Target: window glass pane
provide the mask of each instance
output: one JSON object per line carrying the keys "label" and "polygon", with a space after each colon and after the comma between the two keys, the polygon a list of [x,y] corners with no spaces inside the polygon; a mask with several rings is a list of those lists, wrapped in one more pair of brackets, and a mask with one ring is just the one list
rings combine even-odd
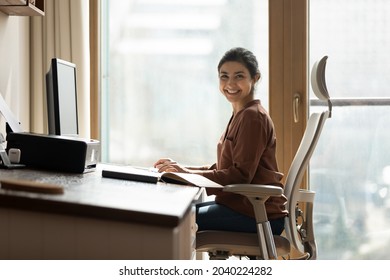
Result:
{"label": "window glass pane", "polygon": [[328,86],[333,98],[380,97],[388,97],[390,88],[387,75],[390,71],[390,54],[389,50],[390,38],[387,34],[390,23],[388,15],[390,11],[390,2],[385,0],[368,1],[364,0],[315,0],[310,2],[310,57],[311,65],[318,59],[325,55],[329,56],[327,67]]}
{"label": "window glass pane", "polygon": [[102,142],[102,160],[107,162],[149,166],[161,157],[171,157],[185,164],[202,164],[215,162],[216,144],[231,115],[231,106],[218,91],[217,65],[224,52],[233,47],[241,46],[252,50],[258,58],[263,76],[261,84],[257,90],[258,96],[267,107],[268,101],[268,66],[267,1],[250,0],[246,1],[208,0],[147,0],[137,1],[105,0],[104,5],[103,59]]}
{"label": "window glass pane", "polygon": [[[335,99],[332,118],[327,121],[316,151],[311,161],[310,172],[310,188],[316,192],[315,209],[315,232],[318,248],[318,258],[323,259],[387,259],[390,246],[390,132],[387,121],[390,117],[388,72],[390,65],[390,37],[386,35],[390,27],[390,21],[387,16],[390,11],[390,2],[385,0],[368,1],[360,0],[316,0],[310,2],[310,66],[324,55],[328,55],[326,78],[330,96]],[[323,108],[311,105],[312,112]]]}

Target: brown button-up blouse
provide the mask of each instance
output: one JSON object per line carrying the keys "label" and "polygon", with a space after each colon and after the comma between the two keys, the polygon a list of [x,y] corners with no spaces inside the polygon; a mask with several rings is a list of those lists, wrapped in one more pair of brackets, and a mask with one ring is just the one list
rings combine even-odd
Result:
{"label": "brown button-up blouse", "polygon": [[[279,172],[276,160],[276,140],[273,123],[269,115],[261,105],[259,100],[253,100],[246,105],[243,109],[231,117],[228,126],[222,135],[217,147],[217,163],[209,170],[202,172],[202,175],[222,185],[245,183],[273,185],[277,186],[284,187],[281,181],[283,174]],[[248,199],[241,195],[225,192],[215,189],[206,189],[209,195],[216,195],[215,200],[218,203],[226,206],[238,212],[249,216],[254,217],[254,214],[252,206]],[[280,197],[270,197],[266,202],[266,211],[270,220],[283,217],[287,215],[287,211],[285,205],[287,200],[285,196]]]}

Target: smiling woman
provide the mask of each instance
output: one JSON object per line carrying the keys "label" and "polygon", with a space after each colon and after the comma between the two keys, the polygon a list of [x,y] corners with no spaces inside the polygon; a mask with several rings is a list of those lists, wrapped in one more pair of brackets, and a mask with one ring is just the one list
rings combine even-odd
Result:
{"label": "smiling woman", "polygon": [[[268,69],[268,1],[248,0],[244,6],[240,0],[176,1],[172,0],[158,1],[129,1],[105,0],[103,9],[107,14],[103,15],[104,31],[102,35],[103,44],[102,87],[102,161],[107,162],[147,166],[151,166],[156,158],[170,156],[181,162],[189,162],[200,165],[215,161],[216,143],[232,110],[218,90],[218,74],[216,66],[221,55],[228,49],[238,46],[242,46],[253,51],[261,60],[262,69]],[[268,103],[268,86],[266,78],[258,90],[266,107]]]}
{"label": "smiling woman", "polygon": [[[186,167],[170,159],[160,159],[153,165],[161,172],[169,172],[192,173],[201,175],[221,185],[240,184],[265,184],[283,187],[281,180],[283,176],[279,171],[276,159],[276,137],[272,120],[261,104],[259,100],[254,99],[254,87],[260,76],[257,59],[252,52],[243,48],[233,48],[225,53],[218,65],[220,81],[220,91],[227,99],[233,108],[233,113],[228,124],[217,145],[217,162],[209,166],[200,167]],[[257,232],[256,224],[252,205],[246,197],[218,189],[205,187],[208,195],[216,195],[215,200],[197,205],[196,220],[199,230],[222,230],[246,232]],[[286,198],[283,194],[281,197],[270,197],[265,204],[268,217],[273,233],[279,235],[284,230],[284,217],[288,214],[285,208]]]}

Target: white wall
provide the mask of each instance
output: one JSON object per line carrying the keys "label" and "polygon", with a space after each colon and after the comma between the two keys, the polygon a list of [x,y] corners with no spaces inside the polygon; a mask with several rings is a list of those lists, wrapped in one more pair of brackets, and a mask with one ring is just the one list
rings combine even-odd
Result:
{"label": "white wall", "polygon": [[[0,11],[0,92],[17,119],[21,122],[22,126],[25,131],[29,131],[29,108],[30,104],[29,93],[30,84],[29,77],[29,17],[23,16],[8,16]],[[5,137],[5,119],[0,114],[0,131]]]}

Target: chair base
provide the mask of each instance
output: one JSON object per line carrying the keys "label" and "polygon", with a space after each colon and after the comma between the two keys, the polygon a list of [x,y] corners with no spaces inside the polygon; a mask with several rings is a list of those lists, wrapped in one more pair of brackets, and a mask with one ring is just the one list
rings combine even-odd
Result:
{"label": "chair base", "polygon": [[[261,258],[259,250],[258,237],[256,233],[251,233],[216,231],[209,230],[197,232],[196,239],[196,250],[199,252],[208,252],[211,259],[226,259],[234,255],[237,256],[247,256]],[[276,235],[274,238],[278,257],[287,256],[290,252],[290,243],[285,237]]]}

